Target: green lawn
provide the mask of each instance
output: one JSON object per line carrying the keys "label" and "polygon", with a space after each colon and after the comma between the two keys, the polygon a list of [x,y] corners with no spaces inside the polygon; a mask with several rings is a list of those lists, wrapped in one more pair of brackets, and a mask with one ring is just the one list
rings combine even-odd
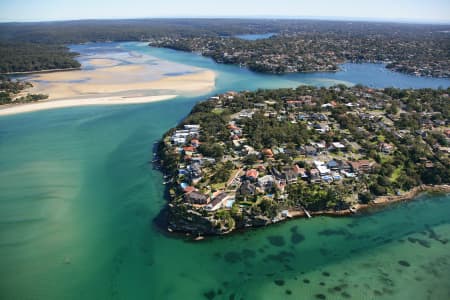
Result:
{"label": "green lawn", "polygon": [[403,169],[402,167],[397,167],[393,172],[390,179],[392,181],[390,182],[395,182],[399,177]]}

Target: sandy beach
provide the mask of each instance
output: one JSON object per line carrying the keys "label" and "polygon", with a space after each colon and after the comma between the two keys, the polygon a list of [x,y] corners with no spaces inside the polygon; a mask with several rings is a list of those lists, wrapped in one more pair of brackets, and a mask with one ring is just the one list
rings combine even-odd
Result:
{"label": "sandy beach", "polygon": [[84,70],[55,73],[49,73],[36,75],[30,80],[34,86],[26,92],[37,94],[47,94],[51,100],[98,97],[100,95],[104,95],[113,96],[113,94],[133,92],[141,92],[142,95],[157,91],[170,91],[170,94],[187,94],[192,95],[206,93],[214,88],[215,73],[212,71],[207,71],[201,70],[195,73],[175,76],[165,76],[154,71],[152,71],[150,66],[140,65],[123,65],[91,70]]}
{"label": "sandy beach", "polygon": [[[84,64],[95,68],[86,68],[79,70],[33,74],[29,76],[26,80],[32,83],[33,87],[22,92],[19,96],[30,94],[45,94],[50,97],[46,100],[30,103],[5,105],[0,107],[0,115],[6,115],[30,112],[40,110],[79,106],[94,105],[138,104],[172,99],[179,95],[194,96],[207,93],[214,88],[216,75],[213,71],[192,67],[144,56],[136,56],[131,53],[122,54],[121,60],[113,58],[95,57],[84,60]],[[150,58],[152,63],[147,63]]]}
{"label": "sandy beach", "polygon": [[0,107],[0,116],[31,112],[35,111],[70,107],[96,105],[109,105],[132,104],[137,104],[154,102],[166,100],[175,98],[178,95],[163,95],[159,96],[133,97],[104,97],[80,99],[55,100],[53,101],[49,100],[36,102],[27,104],[23,104],[11,105]]}

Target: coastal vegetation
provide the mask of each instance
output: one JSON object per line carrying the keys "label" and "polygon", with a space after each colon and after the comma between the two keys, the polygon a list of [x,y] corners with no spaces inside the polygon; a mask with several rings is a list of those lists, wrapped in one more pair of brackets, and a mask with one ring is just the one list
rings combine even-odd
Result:
{"label": "coastal vegetation", "polygon": [[295,89],[261,90],[253,92],[231,92],[213,97],[196,105],[188,116],[175,128],[168,131],[159,145],[157,153],[161,168],[165,172],[170,199],[168,225],[170,229],[200,234],[223,234],[238,228],[268,225],[293,216],[308,214],[339,214],[354,211],[365,205],[375,203],[382,197],[402,197],[409,191],[420,186],[450,184],[450,131],[447,126],[450,115],[449,89],[402,90],[393,88],[378,90],[361,86],[349,87],[340,85],[328,88],[301,86]]}
{"label": "coastal vegetation", "polygon": [[24,89],[32,87],[31,83],[17,80],[12,80],[4,76],[0,76],[0,105],[6,104],[17,103],[23,103],[32,102],[40,100],[47,99],[48,97],[47,95],[39,94],[24,94],[23,91]]}
{"label": "coastal vegetation", "polygon": [[31,43],[0,43],[0,73],[6,74],[11,73],[33,72],[36,71],[62,69],[69,69],[78,68],[81,66],[79,62],[74,59],[77,53],[71,52],[70,53],[68,48],[60,45],[54,45]]}

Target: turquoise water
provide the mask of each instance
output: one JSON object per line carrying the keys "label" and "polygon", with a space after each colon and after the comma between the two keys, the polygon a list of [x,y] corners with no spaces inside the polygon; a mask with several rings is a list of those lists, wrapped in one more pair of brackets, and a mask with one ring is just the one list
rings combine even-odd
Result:
{"label": "turquoise water", "polygon": [[[396,206],[369,216],[350,218],[316,218],[309,220],[296,220],[264,229],[249,231],[222,238],[215,238],[196,243],[168,237],[153,226],[152,221],[164,205],[162,176],[149,165],[153,142],[185,116],[196,102],[205,97],[197,97],[140,105],[102,107],[83,107],[44,111],[0,118],[0,299],[321,299],[402,299],[449,299],[450,292],[450,196],[423,196],[416,201]],[[216,66],[209,60],[195,55],[157,49],[142,48],[139,44],[122,44],[123,47],[194,65],[203,64],[217,72],[217,91],[260,88],[265,83],[269,86],[293,84],[288,77],[256,75],[232,66]]]}

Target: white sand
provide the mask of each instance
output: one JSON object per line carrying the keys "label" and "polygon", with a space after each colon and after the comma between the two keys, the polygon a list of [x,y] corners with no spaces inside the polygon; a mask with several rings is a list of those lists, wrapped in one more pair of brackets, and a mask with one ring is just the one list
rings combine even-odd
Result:
{"label": "white sand", "polygon": [[[0,115],[18,114],[40,110],[89,105],[104,105],[144,103],[171,99],[179,95],[195,96],[205,94],[214,88],[216,74],[212,71],[171,62],[154,58],[150,56],[142,55],[137,56],[132,53],[125,53],[120,56],[121,60],[105,57],[92,57],[86,62],[101,68],[34,74],[26,80],[33,84],[32,88],[25,90],[22,94],[45,94],[49,96],[48,100],[25,104],[16,104],[0,106]],[[188,73],[175,76],[168,76],[169,72],[176,73]],[[121,64],[120,60],[128,62],[127,64]]]}
{"label": "white sand", "polygon": [[144,66],[132,65],[103,68],[92,71],[74,71],[42,74],[35,76],[30,80],[34,86],[26,92],[31,93],[49,95],[49,99],[53,100],[97,97],[101,95],[106,96],[117,96],[118,93],[136,92],[137,91],[144,93],[160,90],[168,90],[172,93],[181,94],[201,94],[206,93],[214,88],[215,82],[215,73],[212,71],[201,71],[190,74],[175,76],[163,76],[155,75],[155,79],[145,75],[150,72]]}
{"label": "white sand", "polygon": [[0,107],[0,116],[31,112],[35,111],[71,107],[79,106],[100,105],[136,104],[154,102],[176,98],[177,95],[162,95],[160,96],[134,97],[105,97],[81,99],[53,100],[55,101],[41,101],[25,104],[16,104]]}
{"label": "white sand", "polygon": [[120,64],[120,62],[116,60],[112,59],[102,58],[94,58],[94,59],[87,60],[89,64],[98,67],[110,67],[115,66]]}

